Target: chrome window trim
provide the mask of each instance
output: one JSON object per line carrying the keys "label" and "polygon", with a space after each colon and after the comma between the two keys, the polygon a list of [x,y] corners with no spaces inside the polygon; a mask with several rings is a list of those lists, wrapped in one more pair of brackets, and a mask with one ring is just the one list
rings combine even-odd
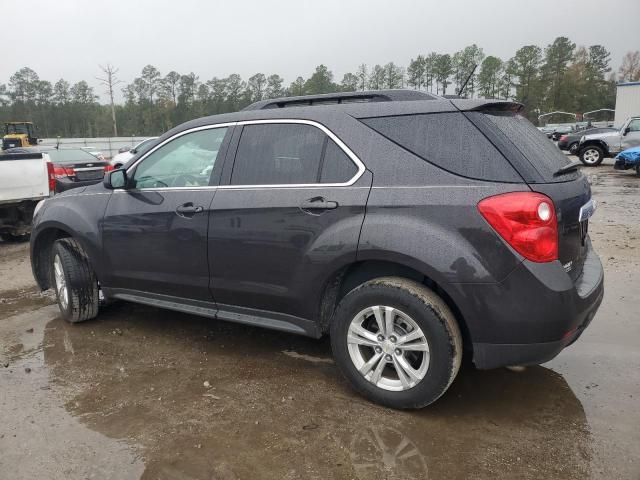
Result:
{"label": "chrome window trim", "polygon": [[[136,189],[131,189],[137,191],[157,191],[218,189],[233,190],[248,190],[282,188],[290,189],[301,188],[325,188],[351,186],[364,174],[366,167],[359,158],[344,142],[325,126],[317,121],[302,119],[264,119],[260,120],[250,120],[207,125],[193,128],[180,132],[157,145],[142,156],[126,170],[127,174],[148,156],[166,144],[181,136],[197,131],[218,128],[237,126],[264,124],[301,124],[313,126],[319,129],[335,142],[338,146],[351,160],[356,166],[358,170],[349,181],[340,183],[282,184],[244,185],[231,185],[188,187],[167,187]],[[123,192],[128,190],[118,189],[114,192]]]}

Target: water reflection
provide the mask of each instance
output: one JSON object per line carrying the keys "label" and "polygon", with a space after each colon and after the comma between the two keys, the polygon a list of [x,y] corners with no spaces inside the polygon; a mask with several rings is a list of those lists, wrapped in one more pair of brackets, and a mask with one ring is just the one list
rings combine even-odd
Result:
{"label": "water reflection", "polygon": [[363,430],[354,436],[349,449],[351,463],[358,477],[362,479],[383,478],[398,480],[405,479],[428,478],[428,469],[426,460],[414,443],[406,436],[396,429],[388,427],[374,427]]}
{"label": "water reflection", "polygon": [[562,376],[544,367],[533,367],[520,374],[504,370],[480,371],[464,367],[449,391],[435,405],[419,411],[394,411],[372,404],[353,393],[331,362],[313,360],[331,358],[328,342],[122,303],[104,311],[99,320],[71,326],[58,319],[49,323],[44,340],[45,362],[70,399],[67,410],[91,428],[113,438],[126,438],[143,446],[146,471],[143,478],[318,478],[400,479],[451,478],[584,478],[588,476],[592,442],[582,406]]}

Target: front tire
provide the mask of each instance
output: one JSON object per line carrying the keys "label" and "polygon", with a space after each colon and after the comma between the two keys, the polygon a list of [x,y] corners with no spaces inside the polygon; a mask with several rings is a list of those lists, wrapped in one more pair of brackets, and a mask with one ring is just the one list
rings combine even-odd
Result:
{"label": "front tire", "polygon": [[580,161],[587,166],[597,166],[601,164],[604,158],[604,153],[601,147],[595,146],[587,146],[582,149],[579,154]]}
{"label": "front tire", "polygon": [[348,293],[341,301],[336,310],[331,326],[331,344],[335,360],[341,372],[358,392],[373,401],[389,407],[403,409],[424,407],[436,401],[448,388],[456,376],[462,360],[462,341],[459,328],[452,312],[440,297],[423,285],[407,279],[395,277],[385,277],[368,281]]}
{"label": "front tire", "polygon": [[94,272],[88,260],[86,253],[75,239],[69,238],[63,238],[54,243],[51,260],[53,281],[52,283],[55,287],[58,306],[64,319],[71,323],[77,323],[94,318],[98,314],[99,298],[98,283]]}

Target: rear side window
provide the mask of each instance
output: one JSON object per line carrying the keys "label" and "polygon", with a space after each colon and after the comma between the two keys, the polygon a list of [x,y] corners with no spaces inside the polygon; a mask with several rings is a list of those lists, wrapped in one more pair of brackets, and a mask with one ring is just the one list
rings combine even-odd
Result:
{"label": "rear side window", "polygon": [[357,172],[357,167],[341,148],[332,140],[328,139],[322,168],[320,182],[323,183],[343,183],[349,181]]}
{"label": "rear side window", "polygon": [[330,183],[346,183],[357,173],[357,167],[349,157],[320,129],[310,125],[298,124],[256,124],[258,125],[244,125],[237,150],[231,180],[231,185],[276,185]]}
{"label": "rear side window", "polygon": [[521,178],[506,159],[461,112],[449,113],[427,114],[371,118],[362,120],[367,125],[400,146],[429,162],[448,171],[465,177],[483,180],[509,182],[522,182]]}
{"label": "rear side window", "polygon": [[559,177],[554,177],[554,173],[560,168],[569,163],[567,158],[551,141],[523,116],[510,113],[496,113],[480,114],[508,138],[508,139],[529,163],[533,165],[545,181],[565,181],[570,177],[578,176],[575,171]]}

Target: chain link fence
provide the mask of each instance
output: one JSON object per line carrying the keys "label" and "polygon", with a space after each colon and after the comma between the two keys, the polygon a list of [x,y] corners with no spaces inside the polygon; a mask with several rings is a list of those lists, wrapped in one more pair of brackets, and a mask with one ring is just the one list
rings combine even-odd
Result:
{"label": "chain link fence", "polygon": [[43,146],[65,148],[82,148],[100,152],[108,159],[118,154],[119,150],[123,148],[130,149],[143,140],[150,137],[114,137],[92,138],[59,138],[44,138],[39,145]]}

